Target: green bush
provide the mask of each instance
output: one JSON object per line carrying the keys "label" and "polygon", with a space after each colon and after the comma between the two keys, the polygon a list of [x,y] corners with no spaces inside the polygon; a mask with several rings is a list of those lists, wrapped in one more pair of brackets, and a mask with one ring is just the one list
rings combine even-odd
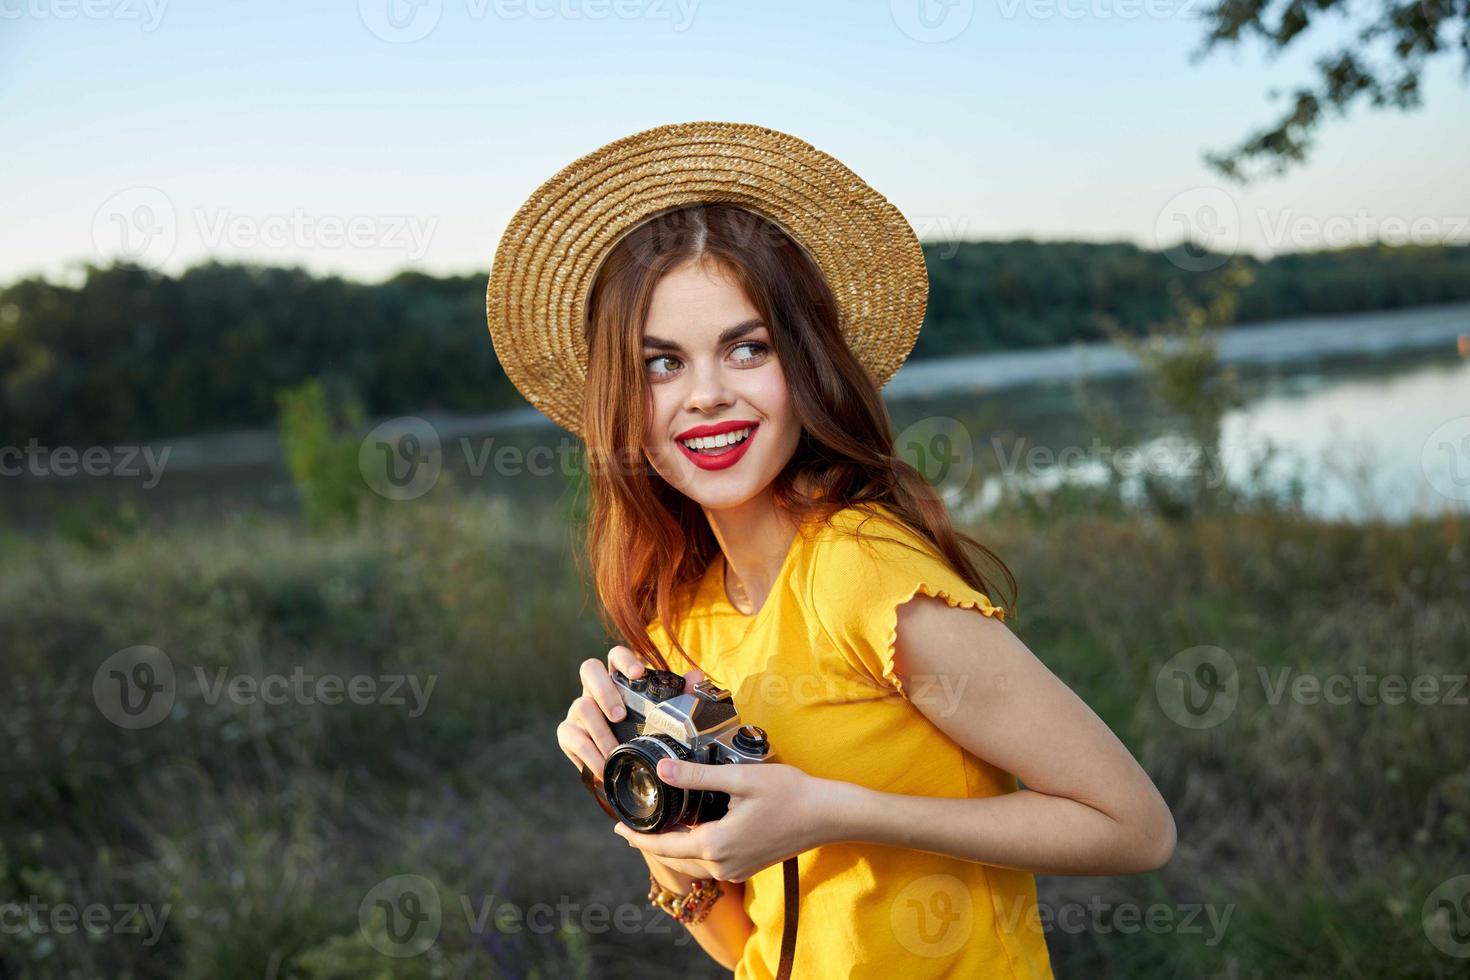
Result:
{"label": "green bush", "polygon": [[348,401],[335,411],[330,407],[322,383],[313,379],[294,387],[282,389],[277,396],[280,411],[279,431],[284,457],[299,496],[305,517],[313,527],[321,528],[336,523],[349,523],[357,518],[370,496],[359,469],[359,439],[354,433],[364,424],[363,410],[356,401]]}

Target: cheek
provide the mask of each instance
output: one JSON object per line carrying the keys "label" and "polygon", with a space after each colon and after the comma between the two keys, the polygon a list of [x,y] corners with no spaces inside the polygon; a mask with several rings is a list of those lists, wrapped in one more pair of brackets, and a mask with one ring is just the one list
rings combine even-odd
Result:
{"label": "cheek", "polygon": [[779,369],[768,372],[760,372],[761,376],[752,380],[751,386],[747,389],[746,397],[764,416],[775,422],[787,422],[792,416],[791,394]]}

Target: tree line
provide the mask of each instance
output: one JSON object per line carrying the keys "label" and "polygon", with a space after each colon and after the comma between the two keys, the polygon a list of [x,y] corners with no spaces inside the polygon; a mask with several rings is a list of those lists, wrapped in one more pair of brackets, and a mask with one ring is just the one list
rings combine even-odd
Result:
{"label": "tree line", "polygon": [[[375,416],[421,411],[480,412],[525,404],[500,370],[484,323],[484,275],[440,277],[407,271],[380,283],[364,283],[290,268],[207,262],[174,275],[123,264],[83,267],[73,283],[30,277],[0,288],[0,445],[156,438],[271,424],[277,415],[277,391],[313,377]],[[1210,273],[1187,271],[1165,254],[1131,244],[1023,241],[926,243],[931,285],[928,312],[913,357],[919,358],[1105,339],[1104,318],[1140,335],[1171,314],[1171,292],[1203,296],[1211,286]],[[1406,307],[1470,299],[1470,246],[1371,246],[1246,260],[1254,275],[1239,297],[1237,322]]]}

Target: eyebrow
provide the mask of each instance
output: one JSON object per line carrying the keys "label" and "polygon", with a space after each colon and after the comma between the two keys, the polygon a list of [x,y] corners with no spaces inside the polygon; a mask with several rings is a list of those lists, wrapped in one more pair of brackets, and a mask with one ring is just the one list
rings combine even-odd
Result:
{"label": "eyebrow", "polygon": [[[721,345],[745,335],[759,328],[766,326],[765,322],[759,318],[752,318],[728,328],[721,332],[717,339],[717,345]],[[649,335],[645,335],[642,339],[643,347],[659,350],[682,352],[682,348],[678,343]]]}

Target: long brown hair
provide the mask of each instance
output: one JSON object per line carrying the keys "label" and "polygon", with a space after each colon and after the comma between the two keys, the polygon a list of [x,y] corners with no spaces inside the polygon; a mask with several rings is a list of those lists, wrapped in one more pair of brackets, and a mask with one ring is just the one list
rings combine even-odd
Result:
{"label": "long brown hair", "polygon": [[642,356],[642,329],[656,284],[668,272],[690,260],[712,262],[739,284],[766,322],[803,431],[792,458],[772,482],[775,504],[802,526],[851,506],[878,516],[872,505],[881,503],[922,538],[972,587],[995,598],[990,585],[962,549],[961,542],[976,548],[1003,575],[1011,605],[1018,590],[1010,569],[990,549],[954,528],[942,500],[922,474],[895,454],[892,422],[875,381],[848,346],[840,330],[836,300],[814,260],[776,224],[753,210],[712,202],[666,211],[630,231],[609,253],[597,273],[590,293],[587,332],[589,367],[583,415],[589,474],[587,549],[606,627],[648,663],[668,669],[646,629],[656,617],[680,652],[694,662],[677,639],[675,621],[685,589],[699,580],[720,549],[701,506],[664,481],[643,453],[648,387]]}

